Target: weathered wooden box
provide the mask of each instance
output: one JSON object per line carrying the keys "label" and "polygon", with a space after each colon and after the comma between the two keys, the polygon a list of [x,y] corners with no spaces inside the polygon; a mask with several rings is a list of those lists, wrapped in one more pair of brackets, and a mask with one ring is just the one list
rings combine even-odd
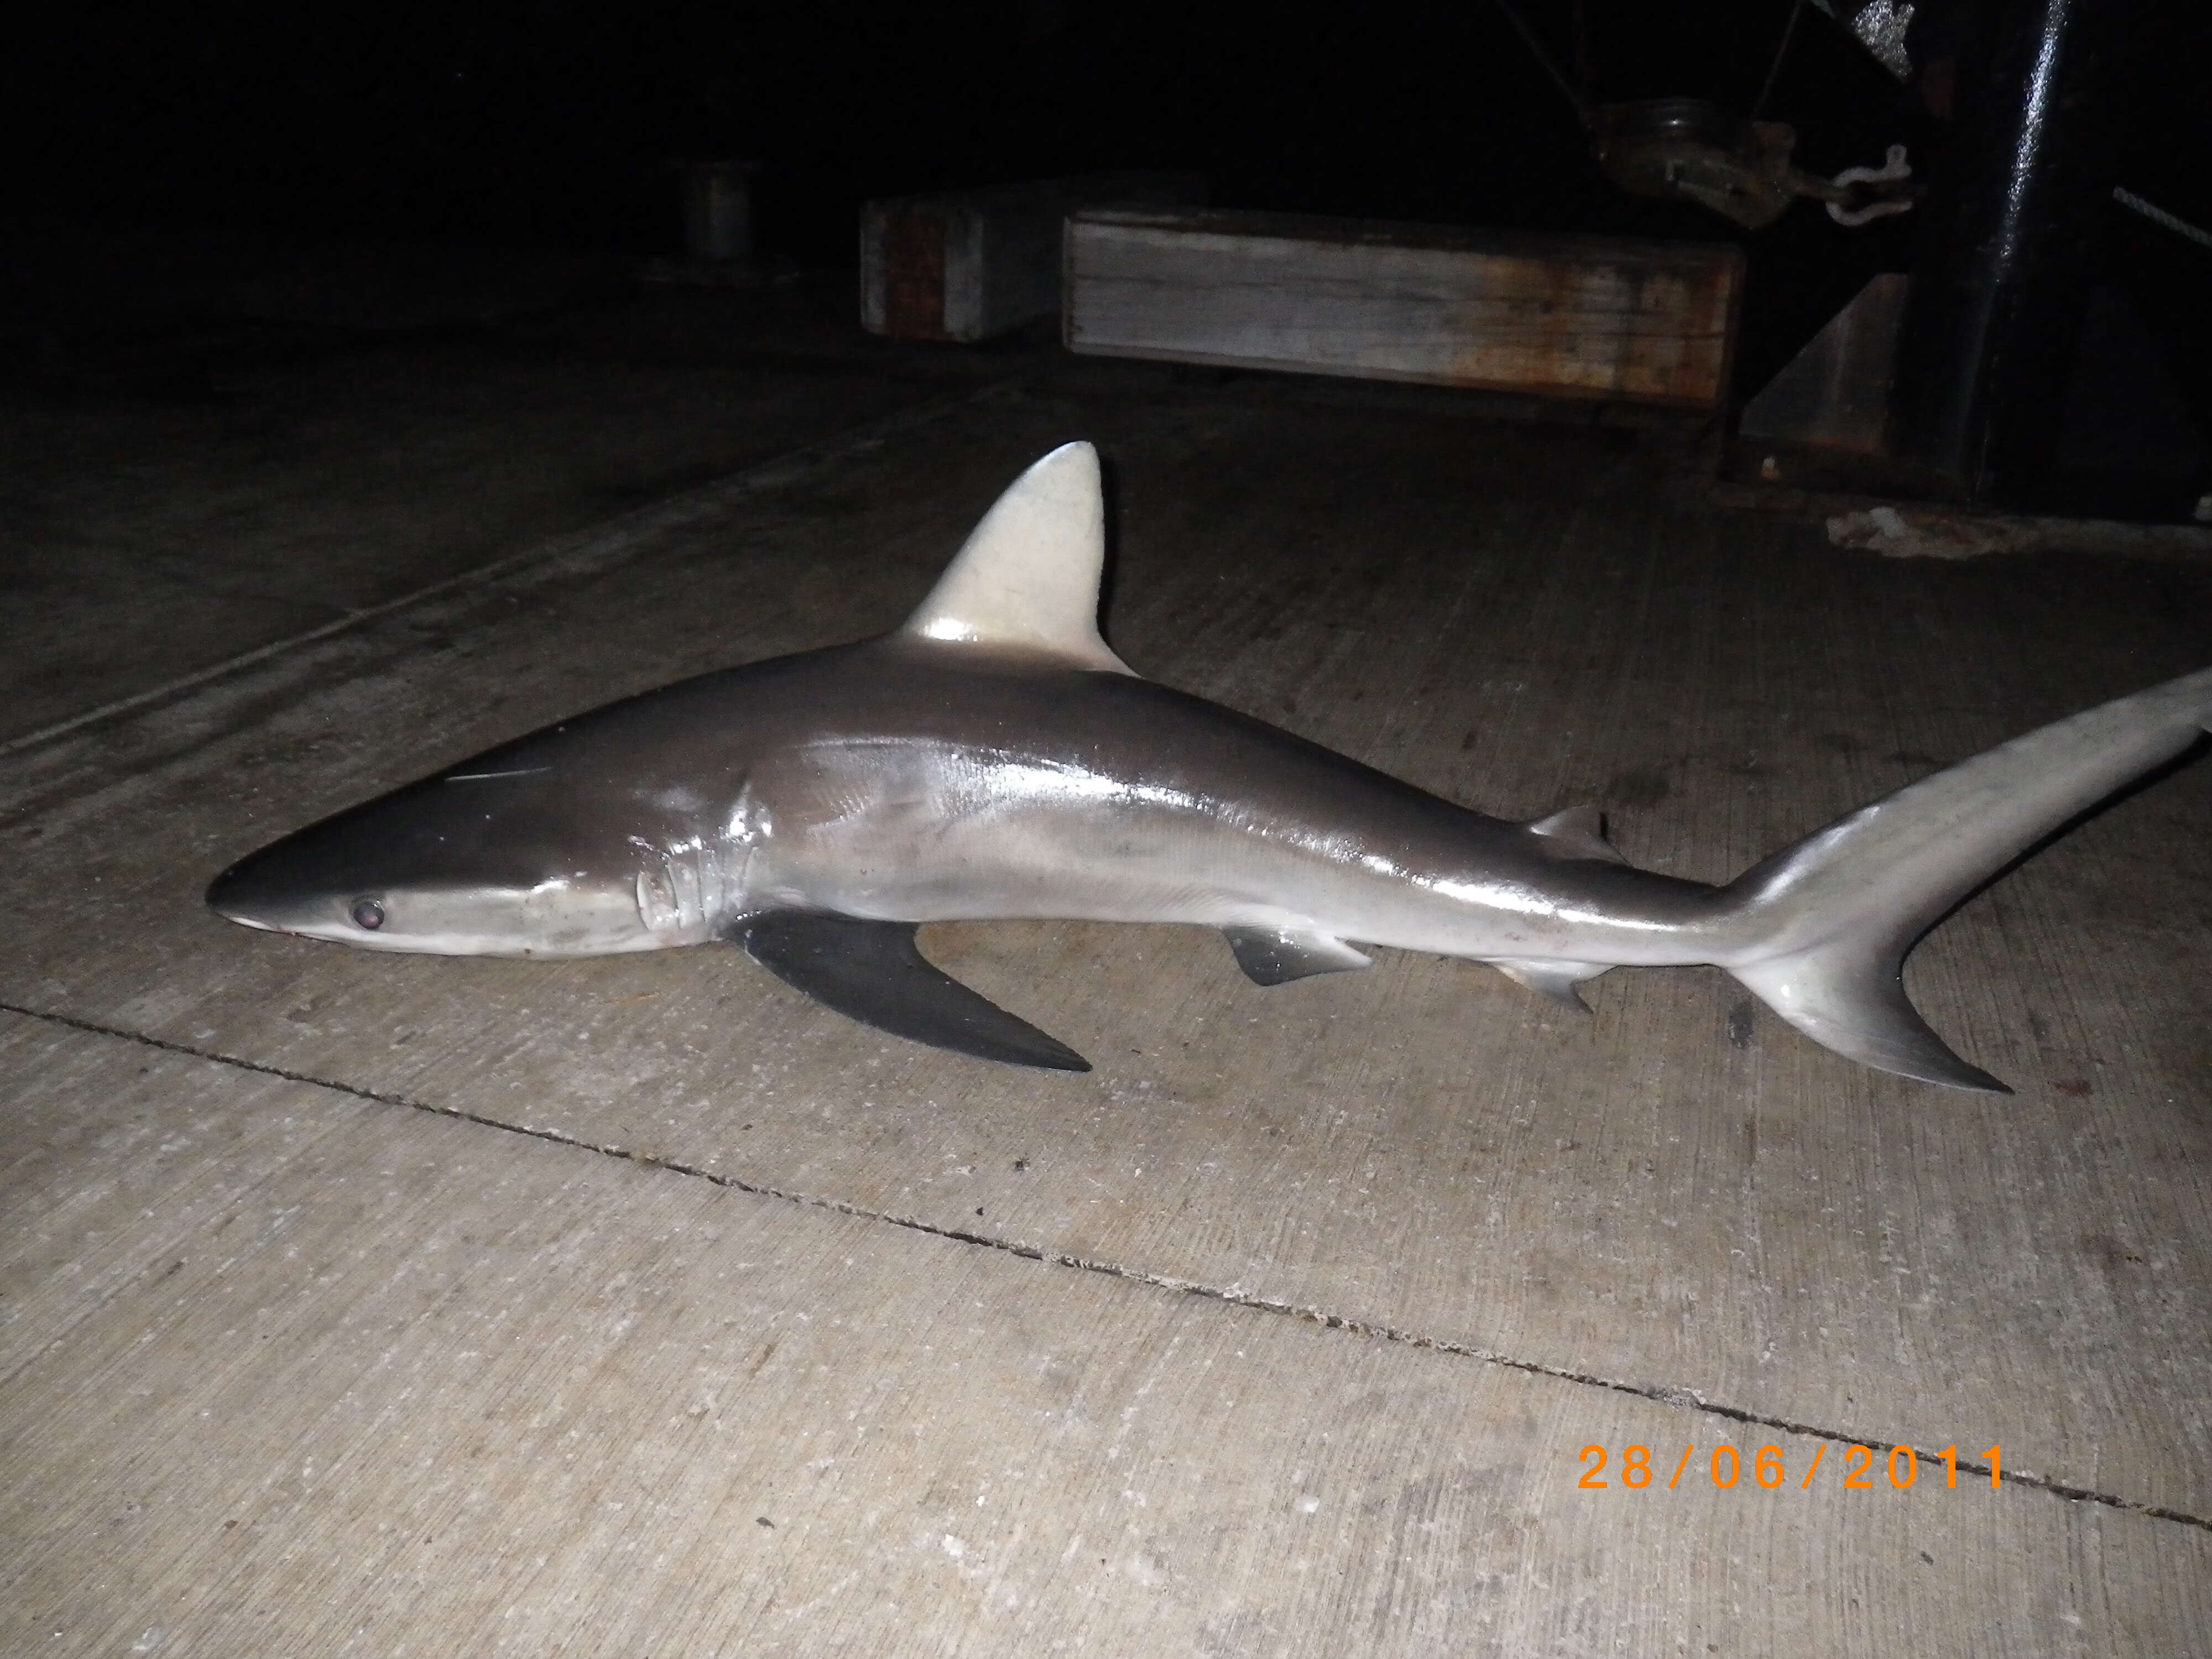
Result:
{"label": "weathered wooden box", "polygon": [[863,206],[860,229],[862,325],[880,336],[975,342],[1005,333],[1060,308],[1062,222],[1072,210],[1112,203],[1160,206],[1197,205],[1205,200],[1204,180],[1193,173],[1121,173],[1029,181],[961,191],[879,200]]}
{"label": "weathered wooden box", "polygon": [[1732,245],[1658,242],[1241,212],[1119,210],[1079,210],[1066,227],[1065,343],[1076,352],[1500,389],[1553,396],[1702,406],[1717,405],[1726,393],[1743,272],[1742,253]]}

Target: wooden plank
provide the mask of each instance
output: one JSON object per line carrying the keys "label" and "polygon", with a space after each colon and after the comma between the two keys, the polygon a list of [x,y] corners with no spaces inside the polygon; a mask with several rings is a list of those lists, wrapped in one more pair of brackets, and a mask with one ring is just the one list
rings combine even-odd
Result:
{"label": "wooden plank", "polygon": [[1105,204],[1194,204],[1204,201],[1204,180],[1193,173],[1114,173],[1020,182],[967,191],[880,200],[866,204],[861,214],[862,324],[872,332],[895,337],[980,341],[995,337],[1060,310],[1061,223],[1070,211]]}
{"label": "wooden plank", "polygon": [[1741,252],[1730,245],[1651,242],[1237,212],[1079,211],[1066,228],[1065,339],[1073,351],[1705,408],[1718,404],[1727,389],[1743,268]]}
{"label": "wooden plank", "polygon": [[943,216],[901,205],[890,208],[881,216],[877,239],[881,306],[878,331],[902,337],[939,337],[942,336],[946,226]]}

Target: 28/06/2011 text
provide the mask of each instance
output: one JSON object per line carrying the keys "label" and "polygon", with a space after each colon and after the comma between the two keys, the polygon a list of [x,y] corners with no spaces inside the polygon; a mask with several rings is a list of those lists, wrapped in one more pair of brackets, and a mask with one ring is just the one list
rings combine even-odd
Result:
{"label": "28/06/2011 text", "polygon": [[[2002,1444],[1993,1444],[1985,1452],[1986,1463],[1960,1462],[1955,1442],[1934,1455],[1943,1463],[1946,1488],[1956,1489],[1962,1468],[1969,1475],[1987,1474],[1991,1490],[1999,1486]],[[1838,1465],[1844,1490],[1875,1490],[1875,1449],[1849,1443]],[[1781,1447],[1768,1443],[1753,1454],[1749,1472],[1753,1484],[1769,1491],[1782,1486],[1789,1476]],[[1622,1449],[1618,1485],[1635,1491],[1654,1484],[1650,1448],[1631,1443]],[[1723,1443],[1711,1447],[1705,1470],[1716,1487],[1735,1488],[1745,1472],[1740,1453],[1733,1445]],[[1887,1454],[1887,1484],[1900,1492],[1915,1486],[1920,1457],[1915,1448],[1902,1444],[1893,1447]],[[1605,1478],[1609,1453],[1603,1445],[1595,1443],[1583,1446],[1577,1459],[1587,1467],[1576,1485],[1586,1490],[1609,1490],[1614,1483]],[[1826,1442],[1818,1444],[1797,1485],[1809,1490],[1828,1447]],[[1676,1489],[1698,1447],[1687,1443],[1664,1487]]]}

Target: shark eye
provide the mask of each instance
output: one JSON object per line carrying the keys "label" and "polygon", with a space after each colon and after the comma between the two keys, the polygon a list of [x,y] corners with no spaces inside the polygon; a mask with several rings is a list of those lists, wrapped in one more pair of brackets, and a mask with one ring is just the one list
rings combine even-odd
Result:
{"label": "shark eye", "polygon": [[354,923],[364,930],[374,931],[381,927],[386,919],[384,908],[375,899],[363,897],[356,900],[350,908],[349,915]]}

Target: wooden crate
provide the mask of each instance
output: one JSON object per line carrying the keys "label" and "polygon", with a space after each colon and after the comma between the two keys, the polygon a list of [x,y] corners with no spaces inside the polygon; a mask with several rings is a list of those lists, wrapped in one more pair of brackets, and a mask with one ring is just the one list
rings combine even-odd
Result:
{"label": "wooden crate", "polygon": [[1546,395],[1707,407],[1726,395],[1743,271],[1743,256],[1734,245],[1658,242],[1241,212],[1107,210],[1077,211],[1066,228],[1064,335],[1074,352],[1500,389]]}
{"label": "wooden crate", "polygon": [[872,333],[899,337],[978,341],[1000,335],[1060,309],[1062,222],[1077,208],[1115,203],[1163,206],[1194,205],[1204,201],[1204,180],[1194,174],[1124,173],[1030,181],[980,189],[870,202],[862,209],[860,234],[862,323]]}

